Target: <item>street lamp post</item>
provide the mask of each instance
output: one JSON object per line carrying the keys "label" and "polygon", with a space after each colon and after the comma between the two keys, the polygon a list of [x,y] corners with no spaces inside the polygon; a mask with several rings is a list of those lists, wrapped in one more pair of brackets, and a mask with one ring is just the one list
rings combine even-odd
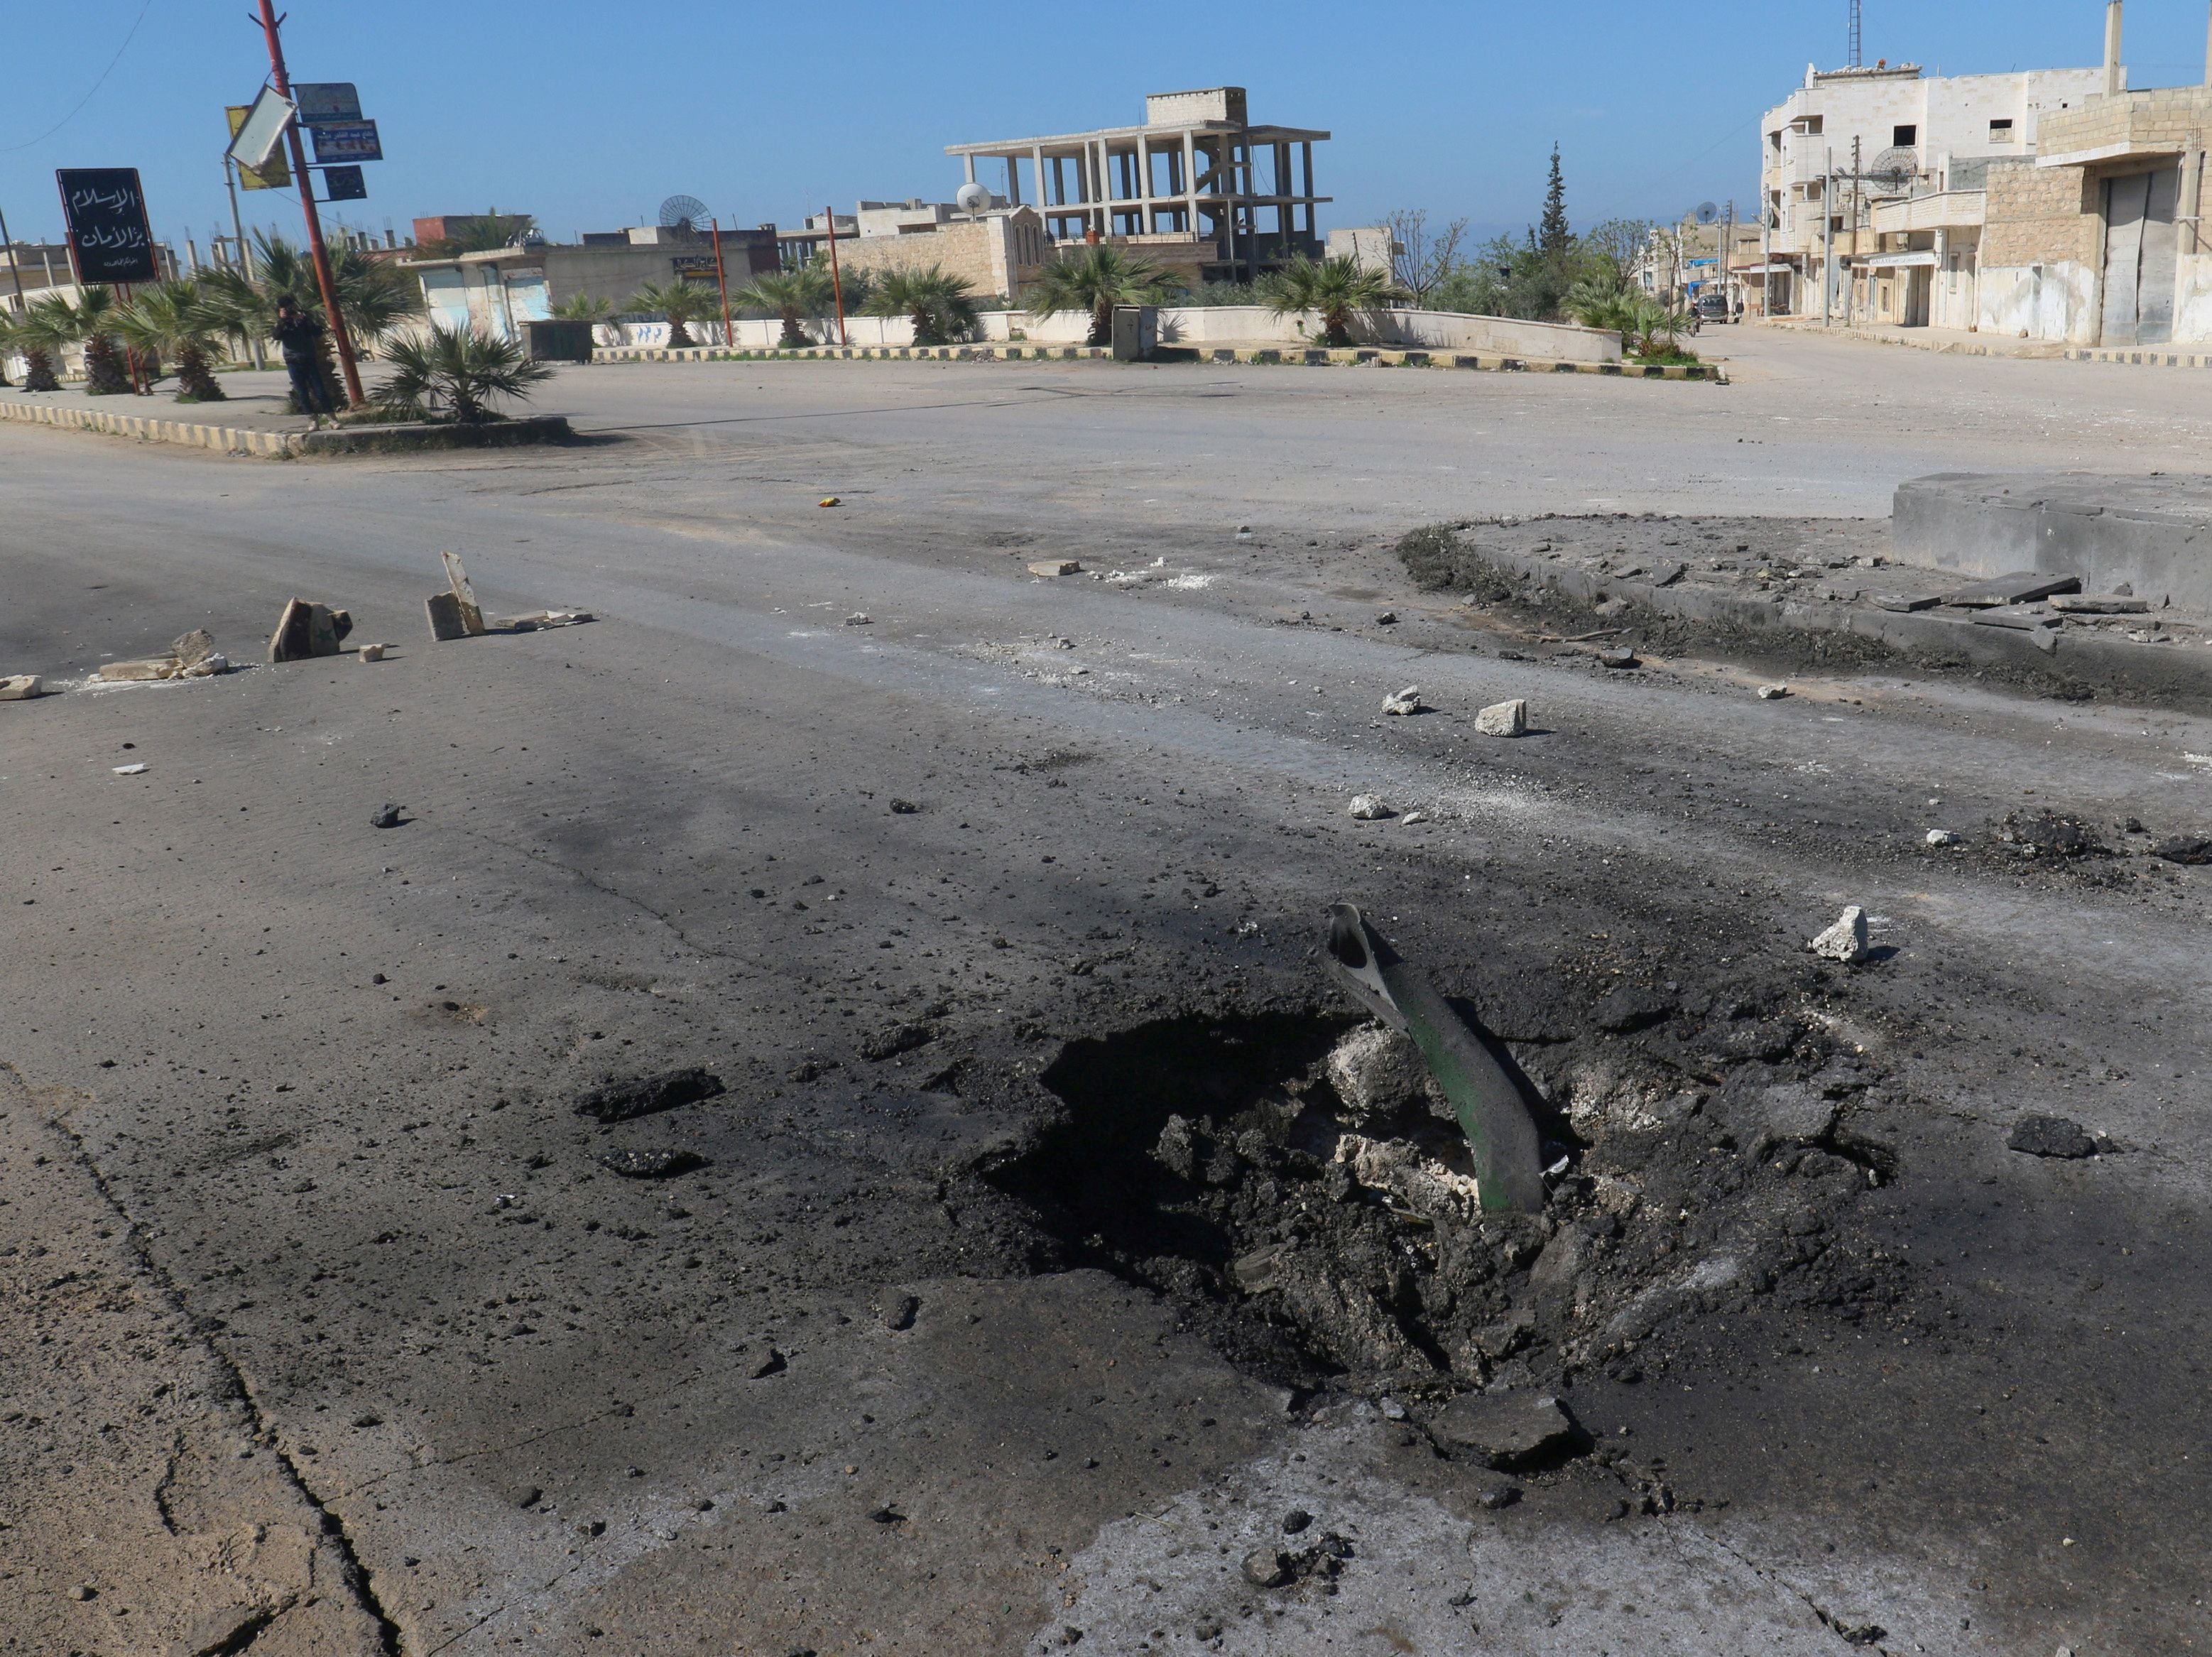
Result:
{"label": "street lamp post", "polygon": [[[300,131],[295,120],[286,129],[292,168],[299,183],[313,260],[329,327],[337,350],[350,407],[360,408],[366,404],[353,345],[338,305],[335,284]],[[274,0],[259,0],[260,18],[271,61],[274,88],[280,96],[290,99],[291,90],[279,35],[279,21],[274,9]]]}

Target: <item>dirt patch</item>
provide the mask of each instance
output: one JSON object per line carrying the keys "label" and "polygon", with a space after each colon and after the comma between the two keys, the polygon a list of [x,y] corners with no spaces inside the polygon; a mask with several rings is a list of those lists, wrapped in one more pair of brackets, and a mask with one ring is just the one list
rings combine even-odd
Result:
{"label": "dirt patch", "polygon": [[1098,1266],[1167,1295],[1233,1362],[1276,1381],[1440,1398],[1474,1385],[1565,1384],[1581,1370],[1637,1379],[1639,1349],[1685,1319],[1744,1309],[1753,1299],[1850,1320],[1906,1294],[1904,1271],[1851,1224],[1857,1199],[1894,1171],[1890,1152],[1853,1131],[1858,1106],[1884,1080],[1856,1056],[1838,1051],[1804,986],[1778,983],[1680,994],[1675,985],[1516,997],[1544,1010],[1538,1031],[1503,1002],[1490,1016],[1545,1103],[1549,1199],[1540,1215],[1488,1215],[1480,1209],[1464,1140],[1405,1039],[1328,1008],[1241,1018],[1186,1015],[1069,1044],[1042,1078],[1065,1114],[986,1177],[1036,1215],[1040,1269]]}

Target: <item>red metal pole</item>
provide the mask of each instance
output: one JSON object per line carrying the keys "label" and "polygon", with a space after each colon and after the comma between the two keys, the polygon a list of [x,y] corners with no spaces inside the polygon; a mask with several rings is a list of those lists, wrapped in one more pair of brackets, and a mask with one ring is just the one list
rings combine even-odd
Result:
{"label": "red metal pole", "polygon": [[834,208],[825,205],[825,222],[828,231],[828,244],[832,272],[841,349],[849,346],[837,259]]}
{"label": "red metal pole", "polygon": [[[313,180],[307,164],[305,149],[295,121],[287,131],[293,173],[299,184],[312,255],[328,325],[337,350],[350,407],[358,409],[365,405],[356,356],[338,303],[328,253],[313,193]],[[279,21],[274,10],[274,0],[259,0],[259,12],[272,66],[273,85],[279,94],[289,99],[291,92],[279,34]]]}
{"label": "red metal pole", "polygon": [[724,257],[718,218],[711,218],[710,222],[714,237],[718,283],[720,294],[722,317],[724,326],[724,346],[726,350],[732,349],[734,344]]}

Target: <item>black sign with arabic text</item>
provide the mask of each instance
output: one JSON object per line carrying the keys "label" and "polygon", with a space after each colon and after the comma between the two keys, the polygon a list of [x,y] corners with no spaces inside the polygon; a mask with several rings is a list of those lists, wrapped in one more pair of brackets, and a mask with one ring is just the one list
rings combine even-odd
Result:
{"label": "black sign with arabic text", "polygon": [[131,168],[59,169],[57,174],[65,214],[70,245],[78,281],[83,284],[152,282],[159,278],[158,263],[138,172]]}

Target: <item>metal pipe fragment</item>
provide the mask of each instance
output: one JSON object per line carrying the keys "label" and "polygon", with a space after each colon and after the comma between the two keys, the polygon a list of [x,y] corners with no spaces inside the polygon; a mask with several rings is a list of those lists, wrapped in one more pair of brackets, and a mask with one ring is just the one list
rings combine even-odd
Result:
{"label": "metal pipe fragment", "polygon": [[1453,1109],[1470,1146],[1481,1208],[1489,1212],[1538,1213],[1546,1205],[1539,1134],[1519,1088],[1484,1043],[1423,975],[1407,965],[1349,903],[1333,904],[1328,953],[1336,975],[1355,1000],[1383,1022],[1411,1036]]}

